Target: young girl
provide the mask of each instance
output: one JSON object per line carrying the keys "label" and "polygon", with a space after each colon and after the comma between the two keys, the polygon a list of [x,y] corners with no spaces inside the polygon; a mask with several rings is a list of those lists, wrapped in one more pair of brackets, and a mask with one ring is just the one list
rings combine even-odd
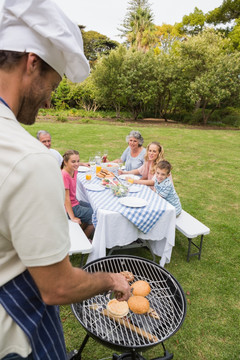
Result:
{"label": "young girl", "polygon": [[123,171],[119,170],[119,174],[128,174],[141,175],[142,177],[140,180],[134,179],[134,183],[139,184],[149,185],[149,186],[153,187],[154,183],[154,179],[156,164],[161,160],[163,159],[164,152],[163,148],[160,144],[159,142],[152,142],[147,145],[146,153],[144,159],[144,163],[140,168],[129,171]]}
{"label": "young girl", "polygon": [[76,198],[76,188],[77,176],[79,164],[79,155],[78,151],[72,150],[68,150],[63,156],[63,162],[61,167],[62,173],[65,189],[65,207],[69,217],[71,220],[79,224],[83,229],[87,237],[89,238],[92,236],[94,229],[92,222],[92,217],[93,211],[89,203],[81,201],[79,202]]}

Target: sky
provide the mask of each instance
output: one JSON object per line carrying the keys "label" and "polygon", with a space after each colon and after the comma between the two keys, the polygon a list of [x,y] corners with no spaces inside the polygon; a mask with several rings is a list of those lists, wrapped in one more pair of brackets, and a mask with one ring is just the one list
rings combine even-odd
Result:
{"label": "sky", "polygon": [[[127,11],[129,0],[54,0],[71,19],[79,25],[83,25],[86,26],[85,31],[93,30],[105,35],[111,39],[121,42],[121,38],[117,35],[121,34],[118,30],[124,19]],[[175,22],[181,22],[183,15],[189,15],[197,7],[205,13],[219,6],[223,3],[223,0],[149,0],[154,17],[154,23],[157,25],[161,25],[164,23],[174,25]],[[2,6],[5,0],[0,0],[0,9]]]}
{"label": "sky", "polygon": [[[85,31],[93,30],[107,36],[111,39],[121,42],[121,38],[117,35],[121,34],[118,30],[124,19],[127,11],[129,0],[55,0],[69,17],[80,25],[86,25]],[[157,25],[161,25],[164,23],[174,25],[175,22],[181,22],[183,16],[189,14],[194,11],[194,8],[197,7],[205,13],[219,6],[223,3],[223,0],[149,0],[154,17],[154,23]]]}

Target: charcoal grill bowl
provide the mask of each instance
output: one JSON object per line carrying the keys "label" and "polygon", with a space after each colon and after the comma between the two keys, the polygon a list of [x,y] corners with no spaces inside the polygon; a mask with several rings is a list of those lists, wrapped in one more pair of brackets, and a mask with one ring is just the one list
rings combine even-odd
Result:
{"label": "charcoal grill bowl", "polygon": [[[87,332],[87,334],[98,342],[116,351],[138,351],[143,352],[154,346],[158,345],[176,333],[181,326],[185,318],[186,312],[186,298],[181,286],[175,278],[165,269],[153,261],[130,255],[117,255],[113,256],[107,256],[90,262],[83,267],[84,270],[92,273],[99,271],[118,273],[122,271],[132,271],[135,277],[134,281],[139,280],[145,280],[149,282],[152,289],[150,294],[146,297],[150,300],[150,307],[153,300],[154,294],[165,294],[161,300],[163,311],[165,306],[163,302],[168,302],[166,309],[167,312],[172,312],[173,320],[178,322],[174,325],[172,320],[168,320],[165,310],[163,316],[160,310],[160,322],[162,327],[163,317],[165,320],[165,327],[168,323],[174,328],[164,331],[159,330],[158,335],[159,341],[140,344],[118,343],[108,339],[104,338],[95,332],[95,328],[91,329],[83,318],[84,318],[84,308],[97,302],[98,304],[99,297],[107,303],[109,299],[107,294],[103,295],[99,295],[85,301],[71,305],[72,310],[76,318]],[[131,320],[136,317],[141,317],[146,315],[138,315],[132,314],[130,316]],[[158,287],[156,287],[156,283],[158,283]],[[153,280],[153,273],[155,278]],[[114,325],[113,329],[117,327]],[[171,308],[171,302],[173,307]]]}

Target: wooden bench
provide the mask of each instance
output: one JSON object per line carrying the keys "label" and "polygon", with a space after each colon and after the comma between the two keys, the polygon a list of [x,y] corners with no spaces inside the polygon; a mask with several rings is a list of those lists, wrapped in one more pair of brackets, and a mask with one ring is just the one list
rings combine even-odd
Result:
{"label": "wooden bench", "polygon": [[76,223],[70,220],[68,220],[69,226],[69,232],[71,243],[71,247],[69,251],[69,255],[79,253],[81,254],[80,267],[82,267],[83,263],[83,254],[88,254],[92,252],[92,245],[85,234],[81,227]]}
{"label": "wooden bench", "polygon": [[[203,240],[203,236],[208,234],[210,233],[210,229],[202,223],[192,216],[185,211],[183,209],[181,213],[176,219],[176,229],[179,231],[188,238],[189,243],[188,246],[187,260],[189,263],[190,257],[191,256],[199,255],[197,256],[200,261],[202,248]],[[198,245],[195,244],[192,239],[197,237],[201,236],[200,244]],[[194,245],[198,250],[198,252],[192,253],[191,252],[191,245]]]}

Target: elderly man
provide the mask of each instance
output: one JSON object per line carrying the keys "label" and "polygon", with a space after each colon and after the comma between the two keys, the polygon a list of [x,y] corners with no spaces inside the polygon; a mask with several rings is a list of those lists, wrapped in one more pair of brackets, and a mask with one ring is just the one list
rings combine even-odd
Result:
{"label": "elderly man", "polygon": [[56,150],[51,148],[51,134],[44,130],[39,130],[37,133],[37,139],[49,149],[52,154],[56,159],[57,160],[60,167],[61,167],[63,160],[63,158],[61,154]]}
{"label": "elderly man", "polygon": [[0,274],[0,320],[1,326],[0,359],[67,359],[62,330],[56,305],[78,302],[108,290],[114,291],[119,300],[127,300],[130,294],[129,284],[121,274],[113,273],[88,273],[79,268],[72,267],[68,254],[70,246],[67,217],[64,207],[64,190],[61,173],[58,164],[47,149],[36,139],[31,136],[19,123],[32,124],[40,107],[49,107],[51,93],[58,85],[64,73],[73,82],[83,81],[89,73],[89,66],[83,53],[82,41],[78,26],[72,23],[52,0],[6,0],[0,15],[0,184]]}

